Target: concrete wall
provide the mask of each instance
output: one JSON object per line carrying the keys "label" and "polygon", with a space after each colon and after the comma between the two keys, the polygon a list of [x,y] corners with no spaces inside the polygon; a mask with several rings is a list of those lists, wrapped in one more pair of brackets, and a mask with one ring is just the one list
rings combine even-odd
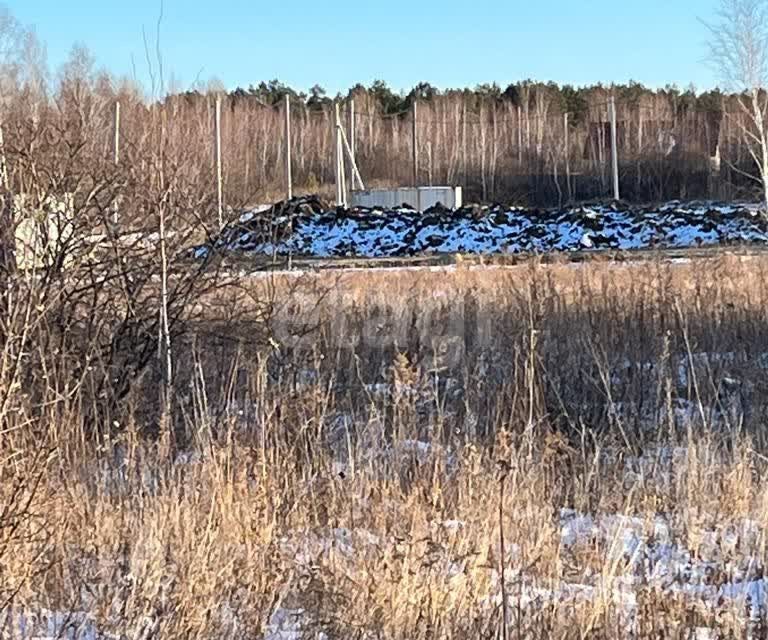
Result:
{"label": "concrete wall", "polygon": [[448,208],[456,209],[462,207],[462,187],[420,187],[417,188],[377,189],[351,192],[349,200],[351,207],[357,206],[370,208],[377,207],[388,209],[396,208],[406,204],[418,210],[423,211],[439,203]]}
{"label": "concrete wall", "polygon": [[16,195],[13,201],[13,214],[15,225],[15,257],[17,267],[21,269],[44,268],[52,265],[55,258],[70,241],[74,231],[72,220],[73,202],[71,196],[60,198],[50,197],[40,205],[32,204],[32,198],[22,195]]}

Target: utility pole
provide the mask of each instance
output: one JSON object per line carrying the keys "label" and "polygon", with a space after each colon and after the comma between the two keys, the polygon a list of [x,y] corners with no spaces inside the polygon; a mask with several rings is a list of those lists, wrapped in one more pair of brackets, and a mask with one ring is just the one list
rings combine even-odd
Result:
{"label": "utility pole", "polygon": [[[120,110],[121,106],[118,100],[115,104],[114,115],[113,161],[116,168],[119,164],[120,154]],[[119,221],[119,216],[117,198],[113,203],[113,221],[114,225],[117,225]]]}
{"label": "utility pole", "polygon": [[613,197],[616,202],[620,199],[618,163],[617,134],[616,110],[615,97],[611,96],[609,103],[609,108],[611,132],[611,148],[612,162],[613,184]]}
{"label": "utility pole", "polygon": [[564,115],[564,143],[565,147],[564,152],[565,161],[566,181],[568,196],[568,201],[572,202],[572,193],[570,169],[569,146],[569,114],[567,111]]}
{"label": "utility pole", "polygon": [[287,93],[285,96],[285,170],[287,186],[287,199],[289,200],[293,198],[292,179],[291,140],[290,98],[290,97]]}
{"label": "utility pole", "polygon": [[120,152],[120,112],[121,106],[119,101],[115,102],[114,119],[114,130],[113,153],[113,160],[115,165],[119,164]]}
{"label": "utility pole", "polygon": [[462,108],[462,131],[461,133],[462,139],[461,143],[462,147],[462,155],[463,183],[464,190],[468,188],[468,171],[467,154],[468,156],[467,147],[467,111],[466,98],[464,98]]}
{"label": "utility pole", "polygon": [[348,206],[346,174],[345,167],[343,142],[344,134],[343,123],[339,114],[337,132],[337,142],[339,150],[339,154],[340,164],[339,171],[341,186],[342,204],[345,208]]}
{"label": "utility pole", "polygon": [[344,173],[340,131],[340,114],[338,101],[334,105],[335,109],[334,132],[334,142],[333,146],[334,150],[336,194],[336,206],[344,206],[344,201],[343,178]]}
{"label": "utility pole", "polygon": [[221,129],[221,97],[217,95],[215,103],[215,154],[216,170],[217,192],[217,203],[218,221],[219,229],[223,229],[223,196],[222,173]]}
{"label": "utility pole", "polygon": [[356,134],[355,111],[355,102],[353,97],[349,103],[349,141],[352,169],[350,172],[351,176],[350,178],[351,190],[355,190],[357,185],[358,188],[362,186],[358,184],[356,185],[356,172],[354,168],[356,164]]}
{"label": "utility pole", "polygon": [[5,152],[3,127],[0,123],[0,186],[5,192],[9,192],[10,188],[7,160]]}
{"label": "utility pole", "polygon": [[8,320],[7,316],[12,308],[11,288],[4,285],[9,274],[16,269],[16,234],[14,210],[14,201],[10,191],[9,177],[4,145],[3,126],[0,122],[0,311],[3,321]]}
{"label": "utility pole", "polygon": [[417,99],[414,99],[412,109],[412,151],[413,173],[413,186],[417,188],[418,184],[419,159],[418,156],[418,131],[417,127],[418,119]]}

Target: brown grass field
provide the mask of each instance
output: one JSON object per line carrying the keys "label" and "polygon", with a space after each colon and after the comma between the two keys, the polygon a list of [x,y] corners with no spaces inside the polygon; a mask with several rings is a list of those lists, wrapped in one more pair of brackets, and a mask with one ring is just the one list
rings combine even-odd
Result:
{"label": "brown grass field", "polygon": [[36,400],[21,389],[4,389],[0,502],[0,603],[2,637],[123,638],[408,638],[759,638],[768,631],[768,584],[763,576],[768,552],[768,442],[764,436],[768,403],[768,257],[725,256],[687,261],[542,263],[534,259],[515,266],[456,265],[450,268],[334,271],[247,276],[196,303],[203,312],[176,350],[178,389],[172,428],[155,423],[157,380],[148,375],[126,400],[124,415],[112,417],[96,447],[83,427],[90,400],[85,384],[45,411],[45,421],[31,421]]}

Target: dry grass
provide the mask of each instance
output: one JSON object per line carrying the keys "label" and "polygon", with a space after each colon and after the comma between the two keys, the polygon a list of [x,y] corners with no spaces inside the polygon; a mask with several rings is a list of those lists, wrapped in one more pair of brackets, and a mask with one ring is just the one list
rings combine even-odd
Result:
{"label": "dry grass", "polygon": [[[21,620],[48,615],[49,626],[35,634],[56,637],[199,638],[446,638],[450,637],[569,638],[763,637],[767,602],[748,602],[740,589],[761,580],[766,557],[768,448],[763,435],[768,344],[765,260],[726,258],[688,263],[544,265],[535,262],[510,268],[326,273],[245,280],[234,299],[220,291],[211,322],[254,300],[275,299],[273,344],[249,341],[248,322],[231,327],[219,321],[178,350],[175,438],[160,437],[146,404],[156,393],[152,379],[133,391],[122,414],[95,439],[83,435],[80,414],[86,395],[60,399],[35,415],[32,399],[15,390],[5,408],[0,493],[0,587],[5,617],[3,637],[20,637]],[[44,416],[30,426],[24,416]]]}

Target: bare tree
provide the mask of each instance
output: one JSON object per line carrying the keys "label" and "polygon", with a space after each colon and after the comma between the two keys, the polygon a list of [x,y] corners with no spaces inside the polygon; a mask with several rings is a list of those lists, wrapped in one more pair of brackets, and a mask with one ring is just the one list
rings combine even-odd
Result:
{"label": "bare tree", "polygon": [[762,186],[765,209],[768,213],[768,132],[766,128],[766,116],[768,103],[768,0],[721,0],[716,22],[705,24],[710,32],[710,61],[717,71],[725,88],[736,93],[739,106],[746,119],[736,121],[741,140],[758,169],[756,174],[745,171],[741,168],[731,165],[738,172],[751,178]]}

